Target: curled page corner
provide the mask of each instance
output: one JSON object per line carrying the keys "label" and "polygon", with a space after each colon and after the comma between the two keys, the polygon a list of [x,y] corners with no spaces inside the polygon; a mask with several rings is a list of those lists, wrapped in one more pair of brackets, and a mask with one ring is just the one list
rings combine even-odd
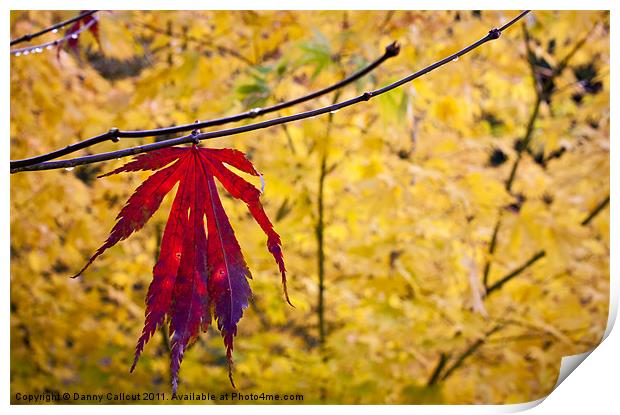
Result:
{"label": "curled page corner", "polygon": [[579,354],[567,356],[562,357],[560,367],[560,372],[557,379],[556,383],[553,388],[554,391],[575,369],[594,351],[596,347],[589,351]]}
{"label": "curled page corner", "polygon": [[536,400],[528,402],[516,404],[506,405],[496,413],[512,413],[524,411],[536,407],[551,395],[568,376],[596,350],[599,346],[609,335],[614,326],[617,315],[620,291],[616,289],[616,283],[612,277],[610,280],[610,297],[608,319],[607,325],[604,333],[601,339],[593,349],[580,354],[565,356],[561,358],[560,369],[557,381],[552,390],[545,396]]}
{"label": "curled page corner", "polygon": [[617,315],[619,298],[619,294],[616,288],[616,283],[612,277],[610,280],[610,296],[608,318],[606,329],[601,339],[595,347],[590,350],[580,354],[565,356],[561,358],[560,370],[557,381],[552,390],[547,396],[532,402],[521,404],[524,405],[520,410],[524,410],[536,406],[541,403],[557,389],[562,382],[582,363],[586,360],[589,355],[592,354],[609,335],[614,326]]}
{"label": "curled page corner", "polygon": [[617,316],[618,304],[618,297],[617,290],[614,289],[613,277],[610,282],[610,296],[608,318],[606,329],[599,343],[592,349],[583,353],[569,356],[564,356],[561,361],[559,376],[551,393],[592,353],[596,350],[601,343],[608,337],[614,325]]}
{"label": "curled page corner", "polygon": [[506,405],[506,412],[502,413],[512,413],[524,411],[536,407],[549,397],[553,392],[598,346],[598,344],[594,349],[580,354],[561,357],[560,369],[557,381],[552,390],[546,395],[536,400],[518,404]]}
{"label": "curled page corner", "polygon": [[496,413],[513,413],[522,412],[534,408],[540,404],[546,399],[548,395],[538,399],[527,402],[515,404],[503,405]]}

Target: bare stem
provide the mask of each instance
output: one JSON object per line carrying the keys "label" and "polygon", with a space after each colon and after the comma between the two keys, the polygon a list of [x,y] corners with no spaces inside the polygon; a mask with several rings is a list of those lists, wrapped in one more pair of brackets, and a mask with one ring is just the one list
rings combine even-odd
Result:
{"label": "bare stem", "polygon": [[490,271],[492,263],[490,257],[494,254],[496,246],[499,229],[501,225],[501,220],[502,210],[498,214],[498,218],[495,225],[492,236],[489,246],[488,250],[489,258],[486,262],[484,267],[483,278],[483,286],[487,287],[488,282],[488,278]]}
{"label": "bare stem", "polygon": [[487,332],[483,338],[479,339],[470,345],[454,362],[444,373],[441,377],[441,381],[445,381],[454,371],[461,367],[465,360],[470,356],[476,352],[486,341],[490,336],[500,330],[501,330],[502,326],[501,325],[497,325]]}
{"label": "bare stem", "polygon": [[[514,182],[516,178],[516,174],[524,153],[528,148],[531,142],[536,122],[540,112],[540,108],[544,100],[543,92],[539,84],[536,65],[534,59],[534,53],[531,47],[530,40],[530,36],[526,26],[523,24],[523,35],[527,53],[527,59],[530,67],[534,89],[536,93],[536,97],[523,139],[518,143],[516,156],[505,184],[505,188],[508,193],[511,193]],[[492,265],[492,257],[497,247],[497,239],[501,226],[503,213],[500,209],[489,245],[488,252],[489,256],[485,264],[483,274],[483,283],[484,287],[488,287],[488,280]],[[570,60],[585,43],[596,27],[596,24],[588,32],[567,54],[560,62],[554,70],[551,76],[553,78],[557,77],[565,68],[568,64]]]}
{"label": "bare stem", "polygon": [[503,285],[519,275],[535,263],[546,255],[546,251],[539,251],[526,261],[523,265],[512,271],[502,278],[487,288],[486,293],[487,297],[495,291],[500,289]]}
{"label": "bare stem", "polygon": [[196,130],[203,128],[212,127],[256,117],[284,109],[308,101],[337,90],[359,79],[375,69],[387,60],[398,55],[400,50],[399,45],[395,41],[385,48],[384,54],[363,68],[334,84],[300,97],[263,108],[255,108],[239,114],[198,122],[163,128],[146,130],[129,130],[125,131],[113,128],[107,132],[81,141],[49,153],[21,160],[11,161],[10,168],[15,169],[35,165],[47,161],[55,159],[106,141],[118,142],[120,138],[136,138],[167,135]]}
{"label": "bare stem", "polygon": [[97,10],[92,10],[81,13],[70,19],[57,23],[37,32],[29,34],[24,35],[20,37],[10,41],[10,46],[23,42],[31,41],[33,39],[51,31],[57,30],[63,27],[80,20],[99,11]]}
{"label": "bare stem", "polygon": [[581,223],[582,226],[586,226],[610,203],[610,195],[609,195],[600,203],[599,203]]}
{"label": "bare stem", "polygon": [[[498,292],[504,285],[518,276],[546,256],[546,252],[542,250],[535,254],[522,265],[507,274],[488,288],[486,298],[494,292]],[[582,226],[587,226],[593,218],[597,216],[608,204],[610,200],[609,194],[603,201],[596,206],[580,224]],[[483,344],[475,343],[460,356],[456,361],[461,363],[457,366],[453,365],[441,378],[443,381],[448,375],[448,371],[452,372],[461,365],[463,360]],[[439,380],[442,367],[437,367],[431,377],[428,384],[429,386]],[[441,352],[440,359],[445,355]],[[475,350],[471,350],[475,345]]]}
{"label": "bare stem", "polygon": [[[15,162],[11,162],[11,173],[22,171],[58,169],[110,160],[130,156],[172,146],[238,134],[314,117],[342,109],[371,99],[401,86],[455,60],[488,42],[499,38],[503,30],[509,27],[519,19],[515,18],[500,29],[491,29],[486,36],[455,53],[399,80],[376,90],[366,92],[358,96],[348,100],[321,108],[292,115],[234,128],[202,133],[192,134],[145,145],[133,147],[121,150],[76,158],[67,160],[44,162],[28,166],[18,167]],[[135,132],[127,136],[140,137],[153,135],[153,131],[165,130],[165,133],[178,132],[180,127],[171,127],[167,129],[151,130],[147,133],[143,132]],[[104,140],[120,137],[119,131],[104,133]],[[203,124],[192,125],[192,128],[200,128]],[[523,12],[517,18],[521,18],[528,12]],[[181,130],[186,131],[187,126],[182,126]]]}
{"label": "bare stem", "polygon": [[324,234],[324,185],[326,174],[326,168],[327,150],[325,149],[321,156],[321,160],[319,178],[319,187],[317,201],[318,218],[316,228],[317,250],[318,284],[318,303],[317,308],[319,331],[319,343],[322,348],[324,346],[326,333],[325,329],[324,306],[324,296],[325,286],[324,282],[325,272]]}
{"label": "bare stem", "polygon": [[505,185],[506,191],[510,193],[516,176],[517,169],[522,158],[523,153],[528,147],[531,141],[533,134],[535,123],[537,119],[542,101],[540,94],[537,94],[533,109],[529,119],[523,140],[518,145],[517,156],[513,164],[508,178]]}
{"label": "bare stem", "polygon": [[66,33],[63,37],[50,41],[41,44],[33,45],[21,48],[11,49],[10,54],[15,57],[23,55],[27,55],[31,53],[40,53],[45,49],[49,49],[55,46],[59,46],[63,44],[71,39],[75,39],[83,32],[89,29],[97,23],[97,20],[93,18],[89,21],[80,27],[75,31]]}
{"label": "bare stem", "polygon": [[255,63],[241,54],[239,51],[225,46],[212,44],[200,38],[184,33],[182,34],[173,32],[171,26],[167,29],[163,29],[153,25],[144,23],[138,23],[139,26],[155,33],[167,36],[171,38],[183,38],[184,40],[193,42],[200,46],[204,46],[216,50],[221,54],[231,56],[245,63],[245,64],[253,66]]}
{"label": "bare stem", "polygon": [[436,384],[439,379],[439,377],[449,358],[450,357],[446,354],[442,352],[440,355],[437,365],[431,375],[428,382],[427,383],[427,387],[434,386],[432,385]]}
{"label": "bare stem", "polygon": [[[327,168],[327,163],[331,130],[333,122],[333,114],[330,114],[328,118],[325,142],[320,158],[320,167],[318,183],[317,208],[317,223],[316,228],[317,250],[318,288],[318,300],[317,309],[319,329],[319,344],[321,348],[324,348],[326,336],[325,317],[325,261],[324,238],[325,223],[324,218],[324,194],[325,180],[329,172]],[[334,102],[338,100],[339,94],[334,97]]]}

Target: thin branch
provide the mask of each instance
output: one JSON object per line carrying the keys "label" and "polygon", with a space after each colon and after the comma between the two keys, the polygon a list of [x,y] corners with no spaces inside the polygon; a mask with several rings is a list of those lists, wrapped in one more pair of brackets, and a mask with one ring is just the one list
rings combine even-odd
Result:
{"label": "thin branch", "polygon": [[528,148],[533,135],[535,123],[537,119],[542,102],[542,96],[538,94],[528,123],[526,133],[523,139],[518,145],[517,156],[513,164],[508,178],[505,185],[506,192],[510,193],[516,176],[517,169],[523,156],[523,152]]}
{"label": "thin branch", "polygon": [[465,360],[479,349],[486,341],[491,335],[497,332],[502,329],[502,325],[496,325],[496,326],[487,332],[486,332],[484,337],[476,341],[469,346],[444,373],[441,377],[441,381],[445,381],[454,371],[461,367]]}
{"label": "thin branch", "polygon": [[[536,120],[538,116],[540,107],[542,102],[542,97],[538,87],[538,83],[536,76],[535,69],[530,56],[533,53],[530,46],[529,35],[526,26],[523,24],[524,39],[528,56],[528,61],[530,65],[534,87],[536,91],[536,98],[533,109],[531,114],[523,137],[517,149],[517,156],[511,168],[509,176],[505,184],[506,191],[510,193],[516,176],[516,172],[521,160],[524,149],[529,146],[533,133]],[[485,264],[483,274],[483,286],[487,287],[492,264],[492,257],[495,252],[497,245],[497,240],[502,221],[503,211],[500,209],[494,228],[488,250],[488,257]]]}
{"label": "thin branch", "polygon": [[531,11],[529,10],[525,10],[521,12],[521,13],[505,24],[498,29],[496,29],[500,32],[504,32],[503,31],[511,26],[521,19]]}
{"label": "thin branch", "polygon": [[[400,80],[373,91],[366,92],[354,98],[338,103],[317,109],[235,128],[203,133],[193,133],[186,136],[170,139],[155,143],[129,148],[117,151],[81,157],[67,160],[46,162],[19,168],[11,161],[11,173],[22,171],[58,169],[93,163],[130,156],[180,144],[195,143],[204,140],[239,134],[291,122],[314,117],[367,101],[374,97],[381,95],[401,86],[455,60],[488,42],[499,38],[502,32],[498,29],[491,29],[486,36],[455,53],[420,70]],[[502,27],[502,31],[509,27],[528,12],[527,10]],[[119,138],[118,131],[107,133],[106,139]],[[180,127],[167,128],[165,133],[178,132]],[[134,132],[131,136],[145,137],[144,132]],[[153,135],[152,131],[161,131],[152,129],[148,135]],[[260,113],[260,109],[253,112]],[[196,125],[192,128],[201,128]],[[186,131],[185,127],[180,131]]]}
{"label": "thin branch", "polygon": [[216,50],[223,55],[223,53],[236,58],[248,65],[254,66],[256,63],[247,58],[235,50],[222,45],[217,45],[211,44],[195,36],[184,34],[179,34],[171,31],[165,30],[153,25],[145,23],[138,23],[139,26],[155,33],[177,39],[181,37],[189,41],[195,42],[199,45],[205,46]]}
{"label": "thin branch", "polygon": [[17,49],[10,50],[10,54],[17,57],[23,55],[27,55],[31,53],[42,53],[45,49],[49,50],[56,46],[61,44],[71,39],[76,39],[84,31],[88,29],[97,22],[94,18],[88,22],[79,28],[74,32],[65,34],[63,37],[58,39],[41,44],[31,46]]}
{"label": "thin branch", "polygon": [[[584,80],[576,80],[567,83],[555,89],[554,94],[556,96],[567,91],[574,92],[573,87],[579,87],[583,88],[586,81]],[[610,72],[609,70],[604,70],[606,71],[601,71],[596,74],[596,76],[591,79],[592,82],[597,81],[603,81],[604,77],[609,76]]]}
{"label": "thin branch", "polygon": [[[536,253],[522,265],[510,272],[505,276],[496,282],[487,289],[487,297],[494,292],[496,292],[507,283],[522,273],[541,259],[545,257],[546,252],[543,250]],[[480,340],[475,343],[462,354],[460,356],[455,363],[441,378],[442,381],[446,379],[452,372],[462,364],[462,362],[478,348],[482,345],[483,341]],[[580,223],[581,226],[585,226],[607,206],[610,200],[608,195],[603,201],[596,206],[586,219]],[[439,373],[433,373],[431,379],[428,384],[429,385],[438,381],[439,377]],[[441,372],[441,368],[437,367],[435,372]],[[442,352],[440,359],[444,358],[444,354]]]}
{"label": "thin branch", "polygon": [[486,295],[487,297],[495,291],[501,288],[505,284],[522,273],[524,271],[546,255],[546,251],[540,251],[536,253],[528,260],[522,265],[488,287],[486,291]]}
{"label": "thin branch", "polygon": [[[501,288],[503,285],[522,273],[539,260],[543,258],[546,254],[546,253],[543,249],[535,254],[522,265],[509,273],[487,288],[486,293],[487,297],[493,292]],[[586,226],[610,203],[610,197],[609,195],[596,206],[580,224],[582,226]]]}
{"label": "thin branch", "polygon": [[491,267],[491,257],[495,251],[499,229],[501,225],[501,216],[503,211],[498,212],[498,218],[495,225],[492,236],[489,246],[488,251],[489,257],[486,262],[484,267],[483,276],[483,286],[487,288],[489,274]]}
{"label": "thin branch", "polygon": [[[325,139],[326,142],[320,157],[320,169],[318,183],[317,206],[317,222],[315,230],[315,234],[317,243],[317,258],[318,288],[317,309],[319,332],[319,346],[323,349],[325,345],[326,336],[325,313],[325,244],[324,240],[325,226],[324,214],[325,184],[325,180],[328,174],[327,167],[327,161],[329,149],[329,144],[333,120],[333,114],[329,114]],[[340,93],[336,93],[333,103],[337,101]]]}
{"label": "thin branch", "polygon": [[610,195],[608,195],[603,201],[596,206],[593,210],[581,223],[582,226],[586,226],[609,204],[610,200]]}
{"label": "thin branch", "polygon": [[[530,66],[534,88],[536,92],[536,99],[526,129],[524,136],[518,145],[516,158],[511,168],[509,176],[505,184],[506,192],[511,193],[517,171],[524,153],[528,148],[533,136],[535,124],[539,114],[540,108],[544,99],[542,90],[537,77],[537,70],[534,58],[534,53],[531,47],[530,40],[530,36],[526,26],[522,25],[523,33],[527,54],[527,59]],[[488,252],[489,256],[485,264],[483,274],[483,285],[487,288],[492,262],[492,256],[496,251],[498,234],[502,223],[502,211],[499,211],[497,219],[489,246]],[[597,25],[594,25],[588,32],[567,54],[559,63],[551,75],[551,80],[559,75],[568,64],[577,51],[585,44],[586,40],[590,37]]]}
{"label": "thin branch", "polygon": [[[504,285],[525,271],[532,266],[546,255],[546,252],[543,250],[536,253],[522,265],[510,272],[491,286],[487,288],[486,298],[494,292],[499,292],[499,289]],[[605,208],[609,202],[610,197],[608,195],[600,204],[596,206],[586,219],[580,223],[581,226],[585,226]],[[475,346],[476,349],[483,345],[476,342],[462,354],[460,356],[456,362],[460,362],[458,366],[454,365],[447,371],[445,375],[441,377],[441,381],[448,377],[448,372],[452,372],[459,366],[460,366],[465,358],[473,353],[471,349]],[[439,373],[433,373],[429,381],[428,386],[432,385],[431,380],[435,383],[440,379],[439,375],[442,369],[438,367],[435,371]],[[442,352],[439,359],[443,358],[444,354]]]}
{"label": "thin branch", "polygon": [[554,76],[560,75],[567,66],[569,62],[573,57],[585,44],[588,39],[592,34],[598,26],[598,22],[593,25],[593,26],[587,34],[583,36],[581,40],[578,41],[567,55],[560,61],[556,67],[553,72]]}
{"label": "thin branch", "polygon": [[[317,261],[318,277],[317,308],[319,335],[319,343],[321,348],[324,348],[326,336],[325,323],[325,308],[324,304],[325,290],[325,264],[324,233],[325,228],[324,219],[324,189],[326,174],[327,152],[327,144],[321,155],[320,162],[320,170],[318,184],[317,206],[318,216],[315,233],[317,244]],[[330,115],[326,139],[329,140],[329,137],[332,118]]]}
{"label": "thin branch", "polygon": [[[11,170],[34,165],[61,157],[102,142],[109,141],[118,142],[120,138],[130,138],[160,136],[189,131],[231,123],[277,111],[314,99],[339,89],[368,74],[387,60],[399,54],[400,48],[396,41],[385,47],[384,54],[363,68],[334,84],[322,89],[294,99],[263,108],[255,108],[242,113],[230,116],[193,123],[157,129],[125,131],[114,128],[105,133],[92,137],[58,150],[42,155],[21,160],[11,161],[10,165]],[[165,143],[168,141],[162,141],[158,143]]]}
{"label": "thin branch", "polygon": [[434,386],[432,385],[436,384],[439,379],[439,377],[448,360],[448,355],[446,355],[443,351],[440,355],[437,365],[431,375],[428,382],[427,383],[427,387]]}
{"label": "thin branch", "polygon": [[27,42],[48,32],[57,30],[65,26],[80,20],[93,14],[99,11],[97,10],[92,10],[81,13],[70,19],[57,23],[42,30],[34,33],[24,35],[20,37],[10,41],[10,46],[23,42]]}

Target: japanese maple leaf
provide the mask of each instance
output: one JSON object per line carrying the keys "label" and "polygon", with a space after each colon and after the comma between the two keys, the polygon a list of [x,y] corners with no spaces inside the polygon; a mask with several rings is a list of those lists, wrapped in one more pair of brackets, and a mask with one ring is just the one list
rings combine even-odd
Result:
{"label": "japanese maple leaf", "polygon": [[286,300],[290,303],[286,288],[286,274],[280,238],[264,211],[259,199],[261,192],[248,182],[230,170],[225,164],[251,175],[260,176],[246,156],[238,150],[199,148],[195,145],[189,148],[170,147],[137,156],[134,160],[101,177],[119,173],[146,170],[157,171],[145,180],[135,191],[117,216],[117,221],[104,244],[95,252],[78,276],[103,252],[143,227],[159,207],[165,195],[179,184],[163,234],[158,260],[153,269],[153,277],[146,299],[145,325],[136,346],[133,370],[145,345],[159,326],[168,320],[171,339],[171,367],[173,392],[177,390],[179,369],[185,349],[196,340],[200,330],[206,331],[213,315],[226,345],[230,380],[233,386],[232,369],[233,339],[237,332],[237,326],[252,294],[248,281],[251,275],[219,196],[215,179],[234,197],[246,203],[250,212],[267,236],[267,246],[279,267]]}

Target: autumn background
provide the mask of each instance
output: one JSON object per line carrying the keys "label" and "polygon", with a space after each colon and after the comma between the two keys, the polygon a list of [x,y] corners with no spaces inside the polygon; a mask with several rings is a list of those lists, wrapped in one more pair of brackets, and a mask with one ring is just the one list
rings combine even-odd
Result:
{"label": "autumn background", "polygon": [[[265,248],[265,238],[242,204],[225,196],[223,201],[253,276],[254,299],[241,321],[235,347],[235,378],[239,392],[302,393],[307,403],[519,403],[546,396],[556,382],[561,357],[588,351],[600,341],[607,321],[609,289],[609,20],[608,12],[535,12],[505,32],[501,38],[393,92],[330,115],[204,143],[208,146],[236,148],[246,152],[267,182],[262,202],[283,240],[293,309],[284,302],[276,266]],[[393,40],[400,42],[401,52],[367,76],[334,94],[277,113],[285,115],[329,104],[387,84],[470,44],[517,13],[481,11],[179,12],[99,12],[100,47],[90,33],[81,36],[77,53],[65,50],[11,58],[11,159],[38,155],[116,127],[124,129],[156,128],[231,114],[293,98],[334,83],[378,57]],[[107,252],[79,279],[69,279],[105,239],[126,199],[148,174],[142,172],[96,179],[97,175],[122,165],[120,160],[63,170],[11,174],[11,393],[72,392],[170,392],[168,346],[163,332],[149,342],[134,374],[128,373],[144,317],[144,301],[171,197],[143,230]],[[231,392],[220,333],[210,328],[186,354],[181,368],[179,392]],[[11,13],[11,34],[14,38],[76,15],[76,11],[15,11]],[[131,138],[90,148],[89,152],[102,152],[152,141]]]}

